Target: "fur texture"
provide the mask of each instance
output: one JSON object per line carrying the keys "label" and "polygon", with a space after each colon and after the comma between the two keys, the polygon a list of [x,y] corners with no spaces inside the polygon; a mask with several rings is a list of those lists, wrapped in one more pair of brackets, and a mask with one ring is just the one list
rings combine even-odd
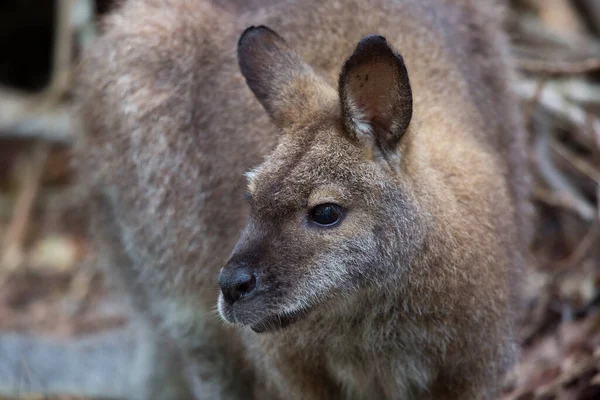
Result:
{"label": "fur texture", "polygon": [[[502,9],[490,1],[461,0],[345,1],[252,2],[251,6],[194,0],[129,0],[106,21],[103,35],[83,60],[78,86],[83,137],[77,143],[78,167],[95,215],[94,234],[113,281],[131,295],[137,313],[157,329],[157,340],[172,343],[196,398],[358,399],[362,398],[477,399],[494,397],[503,374],[515,358],[513,318],[528,231],[528,187],[524,137],[514,96],[510,92],[511,66],[501,25]],[[236,261],[252,263],[258,272],[261,295],[229,307],[218,300],[222,317],[238,326],[223,325],[214,311],[218,295],[217,277],[222,267]],[[316,204],[339,203],[348,211],[338,227],[318,230],[306,222],[306,215]],[[373,33],[385,37],[390,50],[369,56],[350,58],[362,38]],[[246,47],[238,38],[250,24],[270,27]],[[371,85],[350,74],[364,67],[371,75]],[[389,99],[383,106],[372,100]],[[287,319],[291,325],[277,329]]]}

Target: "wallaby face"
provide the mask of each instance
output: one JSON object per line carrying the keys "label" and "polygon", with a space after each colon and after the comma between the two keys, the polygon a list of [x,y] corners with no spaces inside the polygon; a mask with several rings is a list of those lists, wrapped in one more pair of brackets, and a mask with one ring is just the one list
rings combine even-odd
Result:
{"label": "wallaby face", "polygon": [[402,159],[401,141],[408,128],[412,113],[412,96],[406,68],[401,57],[393,52],[382,36],[366,36],[342,68],[338,92],[328,85],[288,47],[283,39],[267,27],[246,29],[239,42],[238,57],[241,70],[249,86],[282,132],[278,147],[259,167],[248,173],[248,200],[251,206],[250,219],[229,260],[220,273],[219,282],[222,292],[219,299],[219,312],[227,322],[250,326],[256,332],[270,331],[289,325],[323,304],[329,304],[357,293],[365,285],[402,280],[403,271],[410,266],[412,256],[422,243],[424,222],[418,220],[417,206],[411,198],[399,163],[389,161]]}

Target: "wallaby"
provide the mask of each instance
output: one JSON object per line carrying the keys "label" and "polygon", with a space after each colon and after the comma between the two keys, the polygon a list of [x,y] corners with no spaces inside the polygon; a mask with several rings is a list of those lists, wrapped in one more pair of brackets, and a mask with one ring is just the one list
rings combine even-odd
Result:
{"label": "wallaby", "polygon": [[194,0],[129,0],[106,21],[104,34],[83,59],[77,88],[83,137],[76,145],[80,177],[89,189],[96,250],[105,257],[109,277],[131,296],[136,312],[176,367],[165,362],[137,398],[344,399],[492,399],[497,395],[502,377],[515,358],[514,317],[518,303],[518,282],[528,238],[528,177],[525,140],[516,101],[510,89],[513,71],[502,23],[503,7],[492,0],[252,1],[252,8]]}

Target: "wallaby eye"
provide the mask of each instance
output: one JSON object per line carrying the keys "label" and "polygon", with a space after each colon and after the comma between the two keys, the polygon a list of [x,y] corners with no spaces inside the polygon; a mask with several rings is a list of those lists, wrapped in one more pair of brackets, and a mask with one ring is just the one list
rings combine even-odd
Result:
{"label": "wallaby eye", "polygon": [[340,206],[336,204],[330,203],[326,203],[315,206],[310,212],[309,215],[309,219],[314,223],[321,226],[332,226],[336,224],[340,221],[344,214],[344,209]]}

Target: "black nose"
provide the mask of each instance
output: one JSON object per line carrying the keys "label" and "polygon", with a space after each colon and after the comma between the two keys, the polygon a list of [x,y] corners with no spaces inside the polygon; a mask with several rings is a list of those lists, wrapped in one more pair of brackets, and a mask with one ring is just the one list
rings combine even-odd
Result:
{"label": "black nose", "polygon": [[250,294],[256,287],[256,275],[248,265],[244,264],[230,265],[229,262],[219,275],[218,281],[225,300],[230,305],[242,298]]}

